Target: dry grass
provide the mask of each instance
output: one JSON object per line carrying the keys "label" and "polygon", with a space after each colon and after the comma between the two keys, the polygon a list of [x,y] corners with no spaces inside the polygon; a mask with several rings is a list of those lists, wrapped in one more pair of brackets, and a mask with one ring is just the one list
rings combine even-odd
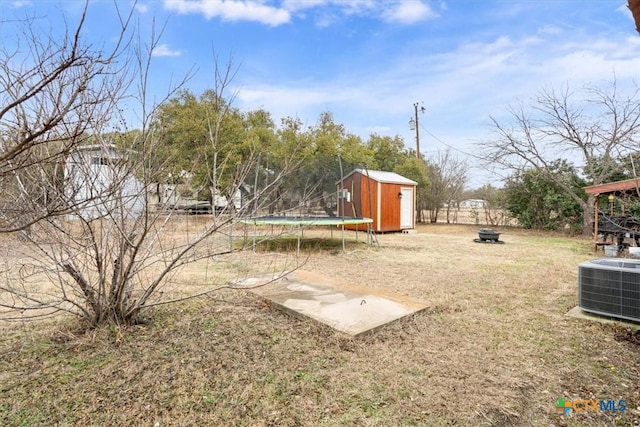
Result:
{"label": "dry grass", "polygon": [[[128,328],[108,327],[81,333],[70,319],[5,327],[0,348],[0,425],[238,425],[267,426],[400,425],[527,426],[636,425],[640,416],[639,349],[635,335],[615,327],[566,317],[565,313],[577,303],[577,263],[594,257],[589,240],[507,229],[503,235],[504,245],[474,244],[475,227],[430,225],[413,235],[393,234],[378,236],[381,247],[376,250],[350,240],[346,253],[313,240],[302,251],[310,256],[303,268],[351,284],[384,289],[429,302],[430,310],[391,325],[374,334],[354,339],[310,321],[299,321],[277,311],[250,294],[235,290],[223,290],[211,297],[156,309],[153,326]],[[625,399],[629,409],[618,414],[594,413],[561,417],[553,408],[559,396],[569,399]],[[238,261],[239,275],[248,275],[272,260],[260,251]],[[315,230],[307,236],[328,235],[328,231]],[[188,277],[198,277],[197,265]]]}

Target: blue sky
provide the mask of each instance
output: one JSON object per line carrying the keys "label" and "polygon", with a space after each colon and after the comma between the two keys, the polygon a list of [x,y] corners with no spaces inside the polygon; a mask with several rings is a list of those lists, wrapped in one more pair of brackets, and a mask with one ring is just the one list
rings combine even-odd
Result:
{"label": "blue sky", "polygon": [[[311,127],[323,111],[331,111],[335,121],[365,140],[372,133],[403,137],[406,146],[415,148],[415,134],[408,126],[416,102],[426,109],[420,116],[420,149],[428,157],[450,146],[461,159],[477,153],[477,142],[491,138],[489,115],[505,119],[508,105],[527,100],[543,89],[560,88],[565,85],[578,89],[585,84],[606,84],[615,75],[621,87],[628,87],[633,79],[640,79],[640,39],[625,0],[447,0],[279,0],[232,1],[178,0],[152,1],[138,1],[135,14],[144,32],[149,33],[154,19],[157,27],[165,25],[160,46],[155,50],[152,88],[161,97],[169,84],[195,67],[197,71],[186,87],[196,94],[213,86],[214,52],[223,64],[231,58],[238,71],[232,85],[238,92],[234,105],[244,111],[265,108],[279,125],[281,117],[296,116]],[[0,16],[4,20],[29,14],[41,17],[42,30],[62,28],[61,10],[74,23],[84,2],[71,0],[57,2],[0,0]],[[115,9],[113,1],[96,0],[90,4],[86,37],[98,44],[107,43],[114,35]],[[499,183],[500,176],[490,176],[482,170],[469,169],[471,188],[488,182]],[[121,0],[119,7],[124,10],[132,4]],[[0,30],[4,39],[8,27],[3,24]]]}

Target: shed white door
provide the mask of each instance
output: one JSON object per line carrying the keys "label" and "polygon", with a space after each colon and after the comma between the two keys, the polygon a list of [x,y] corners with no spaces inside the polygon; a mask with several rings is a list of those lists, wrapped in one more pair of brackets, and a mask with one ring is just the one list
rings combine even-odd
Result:
{"label": "shed white door", "polygon": [[401,228],[413,228],[413,188],[401,188],[401,193],[400,220],[400,224]]}

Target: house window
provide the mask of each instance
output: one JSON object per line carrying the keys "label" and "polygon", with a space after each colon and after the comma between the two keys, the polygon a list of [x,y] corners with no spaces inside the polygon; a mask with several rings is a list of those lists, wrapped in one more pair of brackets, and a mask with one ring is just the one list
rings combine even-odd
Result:
{"label": "house window", "polygon": [[109,165],[110,163],[110,159],[106,157],[93,157],[91,163],[93,165]]}

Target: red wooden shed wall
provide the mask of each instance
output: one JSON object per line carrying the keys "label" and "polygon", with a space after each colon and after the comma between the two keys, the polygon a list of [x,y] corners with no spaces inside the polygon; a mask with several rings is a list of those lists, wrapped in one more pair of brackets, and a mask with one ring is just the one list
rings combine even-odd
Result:
{"label": "red wooden shed wall", "polygon": [[[388,183],[381,183],[359,173],[354,173],[344,179],[344,188],[351,193],[351,201],[344,200],[344,214],[342,210],[342,200],[338,199],[338,212],[340,216],[355,217],[368,217],[374,219],[371,227],[375,232],[401,231],[401,200],[399,196],[402,187],[407,187],[407,185]],[[366,225],[349,225],[344,228],[355,230],[366,230]],[[380,185],[380,200],[378,200],[378,189]],[[377,217],[380,211],[380,218]]]}

